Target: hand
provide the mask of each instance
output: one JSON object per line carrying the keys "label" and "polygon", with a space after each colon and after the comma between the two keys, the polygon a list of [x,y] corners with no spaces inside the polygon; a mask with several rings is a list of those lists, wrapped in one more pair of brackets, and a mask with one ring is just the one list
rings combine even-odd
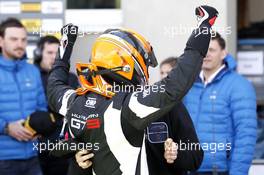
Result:
{"label": "hand", "polygon": [[19,141],[28,141],[32,139],[33,139],[33,135],[30,131],[25,128],[24,127],[22,123],[25,121],[23,120],[17,120],[19,121],[12,122],[8,124],[8,135],[9,135],[14,138],[18,140]]}
{"label": "hand", "polygon": [[82,150],[78,152],[75,155],[76,161],[80,167],[84,169],[88,168],[92,165],[92,161],[88,160],[91,159],[94,155],[93,153],[89,153],[89,151],[87,150]]}
{"label": "hand", "polygon": [[168,138],[164,143],[164,150],[165,148],[164,157],[166,159],[167,163],[171,164],[174,163],[175,159],[176,160],[178,152],[178,145],[174,142],[173,141],[171,138]]}
{"label": "hand", "polygon": [[195,9],[195,13],[198,19],[198,27],[203,26],[204,26],[204,25],[209,27],[213,26],[214,23],[218,15],[218,11],[213,7],[208,6],[204,5],[202,6],[200,6]]}
{"label": "hand", "polygon": [[62,27],[61,31],[63,46],[65,46],[69,43],[74,44],[78,35],[78,26],[76,26],[70,23],[71,24],[68,24]]}

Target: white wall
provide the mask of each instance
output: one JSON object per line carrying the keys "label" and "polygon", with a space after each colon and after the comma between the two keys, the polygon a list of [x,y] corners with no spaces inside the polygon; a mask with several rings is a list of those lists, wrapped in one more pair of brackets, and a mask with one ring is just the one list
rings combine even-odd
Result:
{"label": "white wall", "polygon": [[250,175],[263,175],[264,170],[264,166],[262,165],[253,165],[250,167],[249,174]]}
{"label": "white wall", "polygon": [[[168,0],[164,1],[158,0],[122,0],[123,20],[123,26],[134,29],[145,36],[152,44],[155,50],[159,63],[165,58],[171,56],[179,56],[182,52],[189,36],[190,32],[186,32],[182,29],[187,29],[190,31],[190,28],[195,27],[197,23],[194,13],[195,6],[206,4],[211,5],[217,8],[220,14],[215,26],[216,30],[228,30],[227,27],[231,26],[232,35],[224,35],[227,39],[227,43],[228,49],[232,54],[236,54],[236,0],[202,0],[198,1],[194,0]],[[151,77],[155,77],[159,76],[157,67],[155,70],[151,70]],[[151,79],[152,82],[158,80]]]}

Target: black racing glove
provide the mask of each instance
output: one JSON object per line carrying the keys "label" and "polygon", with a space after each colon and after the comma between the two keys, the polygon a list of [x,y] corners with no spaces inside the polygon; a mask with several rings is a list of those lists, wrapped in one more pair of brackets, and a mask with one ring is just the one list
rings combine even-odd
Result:
{"label": "black racing glove", "polygon": [[70,23],[71,24],[68,24],[62,27],[61,32],[63,44],[64,48],[65,47],[69,44],[74,45],[75,42],[78,35],[78,26],[76,26]]}
{"label": "black racing glove", "polygon": [[201,55],[205,57],[208,50],[208,46],[211,38],[211,28],[215,21],[218,15],[218,11],[214,8],[209,6],[200,6],[195,9],[195,13],[198,18],[198,28],[194,30],[187,43],[187,46],[191,48],[195,49],[200,52]]}
{"label": "black racing glove", "polygon": [[211,27],[212,27],[218,15],[218,11],[213,7],[208,6],[206,5],[202,5],[204,6],[200,6],[195,9],[195,13],[198,19],[198,27],[200,27],[205,26],[210,28]]}
{"label": "black racing glove", "polygon": [[57,59],[61,59],[68,65],[65,67],[69,67],[70,65],[70,58],[72,53],[73,47],[78,35],[78,26],[76,26],[70,23],[66,25],[61,28],[61,33],[62,37],[61,41],[60,54],[63,57],[57,56]]}

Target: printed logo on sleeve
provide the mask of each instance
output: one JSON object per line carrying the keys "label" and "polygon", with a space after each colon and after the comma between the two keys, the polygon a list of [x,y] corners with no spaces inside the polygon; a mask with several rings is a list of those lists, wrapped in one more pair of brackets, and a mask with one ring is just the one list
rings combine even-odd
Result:
{"label": "printed logo on sleeve", "polygon": [[147,128],[147,137],[150,143],[164,143],[169,136],[169,133],[167,124],[164,122],[154,122],[150,124]]}

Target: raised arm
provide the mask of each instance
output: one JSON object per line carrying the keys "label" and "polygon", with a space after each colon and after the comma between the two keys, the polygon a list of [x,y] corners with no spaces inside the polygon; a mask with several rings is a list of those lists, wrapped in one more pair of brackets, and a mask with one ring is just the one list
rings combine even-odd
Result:
{"label": "raised arm", "polygon": [[63,39],[62,40],[63,42],[64,52],[62,57],[58,56],[52,69],[49,76],[47,90],[48,99],[51,109],[65,116],[67,111],[67,107],[76,96],[75,90],[74,90],[68,85],[69,71],[70,67],[70,63],[69,63],[72,52],[73,47],[76,40],[78,31],[78,27],[70,24],[63,27],[62,30]]}
{"label": "raised arm", "polygon": [[211,36],[211,26],[213,25],[218,13],[213,7],[205,6],[200,7],[196,8],[196,15],[201,18],[199,23],[199,27],[195,30],[193,32],[187,42],[184,52],[181,56],[176,68],[173,69],[168,76],[156,84],[154,85],[159,87],[159,92],[151,86],[148,90],[141,92],[135,92],[131,94],[127,99],[126,97],[125,106],[122,112],[123,116],[136,128],[141,130],[145,128],[150,122],[162,116],[166,113],[171,110],[175,103],[180,101],[184,95],[188,92],[201,69],[202,63],[205,56],[207,52]]}

